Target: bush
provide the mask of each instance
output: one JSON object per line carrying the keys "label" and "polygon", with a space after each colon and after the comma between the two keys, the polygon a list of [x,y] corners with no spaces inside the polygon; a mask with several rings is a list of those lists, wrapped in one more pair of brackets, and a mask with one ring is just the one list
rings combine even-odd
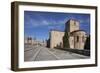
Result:
{"label": "bush", "polygon": [[89,37],[87,37],[85,44],[84,49],[90,50],[90,34]]}

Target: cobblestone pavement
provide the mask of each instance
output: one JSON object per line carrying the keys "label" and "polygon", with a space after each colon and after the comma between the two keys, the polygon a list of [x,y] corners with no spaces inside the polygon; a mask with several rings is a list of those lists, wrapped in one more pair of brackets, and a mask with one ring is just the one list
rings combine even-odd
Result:
{"label": "cobblestone pavement", "polygon": [[24,61],[41,61],[54,60],[61,60],[74,59],[85,59],[90,58],[88,56],[78,55],[80,54],[72,53],[67,51],[56,49],[51,48],[47,48],[43,46],[27,46],[26,48],[25,46],[24,55]]}

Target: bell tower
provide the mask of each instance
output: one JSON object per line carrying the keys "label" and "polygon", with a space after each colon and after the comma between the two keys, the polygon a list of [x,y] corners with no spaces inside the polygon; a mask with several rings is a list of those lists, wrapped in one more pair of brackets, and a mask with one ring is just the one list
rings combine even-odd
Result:
{"label": "bell tower", "polygon": [[65,32],[66,32],[70,33],[74,31],[79,30],[79,21],[72,19],[68,20],[65,24]]}

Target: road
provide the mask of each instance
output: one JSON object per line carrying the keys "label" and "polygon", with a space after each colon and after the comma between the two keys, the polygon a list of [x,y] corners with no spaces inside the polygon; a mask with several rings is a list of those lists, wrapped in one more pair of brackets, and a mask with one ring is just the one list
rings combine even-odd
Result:
{"label": "road", "polygon": [[82,55],[81,55],[74,53],[73,53],[66,51],[57,49],[53,49],[42,46],[37,46],[39,45],[35,46],[29,46],[25,47],[24,54],[24,61],[42,61],[55,60],[61,60],[74,59],[86,59],[90,57]]}

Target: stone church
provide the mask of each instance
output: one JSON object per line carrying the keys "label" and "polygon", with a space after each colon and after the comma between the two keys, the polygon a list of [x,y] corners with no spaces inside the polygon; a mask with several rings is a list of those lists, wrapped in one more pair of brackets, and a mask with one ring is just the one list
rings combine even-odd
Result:
{"label": "stone church", "polygon": [[80,26],[78,25],[80,25],[79,21],[78,21],[74,19],[69,19],[65,24],[65,31],[55,30],[51,30],[49,33],[50,39],[49,37],[49,42],[50,48],[57,48],[58,47],[63,48],[63,38],[65,34],[66,31],[68,33],[68,37],[69,47],[71,49],[84,49],[84,46],[86,41],[87,35],[85,31],[84,30],[80,30]]}

